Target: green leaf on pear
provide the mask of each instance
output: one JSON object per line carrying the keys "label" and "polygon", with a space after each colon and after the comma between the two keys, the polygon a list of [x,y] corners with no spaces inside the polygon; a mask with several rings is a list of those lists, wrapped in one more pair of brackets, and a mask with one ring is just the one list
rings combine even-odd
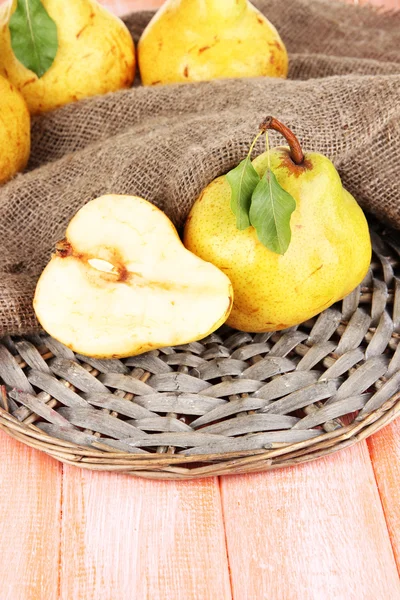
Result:
{"label": "green leaf on pear", "polygon": [[56,55],[58,47],[58,42],[57,27],[55,23],[51,18],[40,0],[17,0],[17,7],[10,20],[9,25],[11,40],[11,45],[16,58],[28,69],[34,72],[39,78],[43,76],[52,64]]}
{"label": "green leaf on pear", "polygon": [[250,154],[240,162],[238,166],[227,173],[226,177],[231,188],[231,209],[236,217],[236,225],[239,230],[243,230],[250,226],[249,214],[252,195],[260,181],[260,177],[251,163]]}
{"label": "green leaf on pear", "polygon": [[283,255],[288,248],[291,240],[291,232],[290,223],[291,215],[296,207],[296,202],[292,196],[280,185],[274,173],[269,168],[267,170],[255,189],[252,195],[249,216],[251,225],[255,228],[258,238],[262,244],[275,253]]}

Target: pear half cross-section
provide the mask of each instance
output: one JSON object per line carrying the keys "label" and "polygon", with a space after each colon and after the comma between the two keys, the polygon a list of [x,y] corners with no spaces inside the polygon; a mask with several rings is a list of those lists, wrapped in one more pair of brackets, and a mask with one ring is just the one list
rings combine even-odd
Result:
{"label": "pear half cross-section", "polygon": [[34,300],[34,309],[43,328],[52,336],[76,352],[93,357],[124,357],[167,346],[187,343],[205,337],[226,321],[232,305],[233,295],[230,279],[215,266],[197,257],[184,247],[174,226],[165,214],[150,202],[136,196],[106,195],[89,202],[80,209],[68,225],[65,238],[58,245],[55,253],[41,275],[37,285]]}

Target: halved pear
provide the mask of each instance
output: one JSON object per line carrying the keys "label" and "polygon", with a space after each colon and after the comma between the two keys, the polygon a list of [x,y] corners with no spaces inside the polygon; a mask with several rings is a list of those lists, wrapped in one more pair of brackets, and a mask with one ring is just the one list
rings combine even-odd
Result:
{"label": "halved pear", "polygon": [[105,358],[130,356],[161,347],[186,343],[203,338],[224,323],[230,312],[233,299],[232,286],[227,276],[215,266],[197,257],[184,247],[174,226],[165,214],[148,201],[134,196],[106,195],[89,202],[80,209],[68,225],[65,239],[57,245],[55,253],[41,275],[37,285],[34,300],[34,310],[44,330],[71,349],[85,355]]}

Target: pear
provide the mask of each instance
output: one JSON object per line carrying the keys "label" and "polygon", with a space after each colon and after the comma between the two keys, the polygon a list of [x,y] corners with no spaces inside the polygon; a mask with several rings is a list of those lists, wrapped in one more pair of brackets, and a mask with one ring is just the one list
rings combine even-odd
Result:
{"label": "pear", "polygon": [[9,81],[0,76],[0,184],[6,181],[26,166],[29,157],[30,149],[30,117],[28,109],[22,96]]}
{"label": "pear", "polygon": [[41,0],[44,7],[57,26],[58,44],[57,54],[50,68],[39,78],[16,59],[12,49],[8,24],[12,15],[16,8],[17,0],[11,0],[0,8],[0,73],[11,81],[23,95],[32,114],[41,113],[80,99],[129,87],[134,79],[135,69],[135,54],[133,42],[128,30],[121,20],[110,13],[93,0]]}
{"label": "pear", "polygon": [[290,220],[291,240],[285,254],[279,254],[268,249],[259,239],[256,230],[252,225],[240,231],[236,226],[236,220],[230,206],[231,189],[226,176],[217,178],[207,186],[193,206],[184,229],[184,245],[200,257],[214,264],[230,277],[234,292],[234,304],[227,324],[242,331],[261,332],[285,329],[298,324],[314,316],[347,295],[362,281],[368,270],[371,257],[371,245],[367,221],[358,203],[343,186],[340,177],[331,161],[321,154],[312,152],[303,153],[297,139],[287,128],[274,119],[272,128],[285,133],[290,147],[278,147],[257,157],[252,163],[261,178],[269,167],[282,188],[294,198],[296,205]]}
{"label": "pear", "polygon": [[172,223],[165,214],[152,204],[141,198],[133,196],[106,195],[89,202],[79,210],[68,225],[65,239],[57,245],[55,253],[39,278],[34,299],[34,308],[39,322],[49,334],[76,352],[93,357],[123,357],[170,345],[183,344],[203,338],[216,329],[226,320],[232,305],[232,288],[228,277],[214,266],[200,259],[185,249]]}
{"label": "pear", "polygon": [[269,76],[285,78],[288,70],[288,56],[284,45],[275,27],[247,0],[167,0],[145,29],[138,43],[138,62],[143,85],[167,84],[177,82],[189,82],[222,78]]}

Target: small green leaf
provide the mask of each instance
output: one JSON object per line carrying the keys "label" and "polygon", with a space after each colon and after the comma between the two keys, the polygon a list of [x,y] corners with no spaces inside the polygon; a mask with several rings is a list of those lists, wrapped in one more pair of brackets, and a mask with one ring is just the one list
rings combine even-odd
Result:
{"label": "small green leaf", "polygon": [[290,220],[292,212],[296,209],[296,202],[292,196],[281,187],[274,174],[271,170],[267,170],[254,191],[252,196],[249,216],[251,225],[256,229],[257,235],[262,244],[273,252],[280,254],[284,254],[289,246],[291,238]]}
{"label": "small green leaf", "polygon": [[42,77],[52,64],[57,53],[58,45],[57,26],[48,14],[40,0],[17,0],[17,7],[10,20],[9,25],[11,40],[11,45],[16,58],[28,69],[34,72],[38,77]]}
{"label": "small green leaf", "polygon": [[231,187],[231,208],[236,217],[236,225],[239,230],[243,230],[250,226],[249,213],[252,195],[260,180],[258,173],[255,170],[248,155],[236,168],[227,173],[226,177]]}

